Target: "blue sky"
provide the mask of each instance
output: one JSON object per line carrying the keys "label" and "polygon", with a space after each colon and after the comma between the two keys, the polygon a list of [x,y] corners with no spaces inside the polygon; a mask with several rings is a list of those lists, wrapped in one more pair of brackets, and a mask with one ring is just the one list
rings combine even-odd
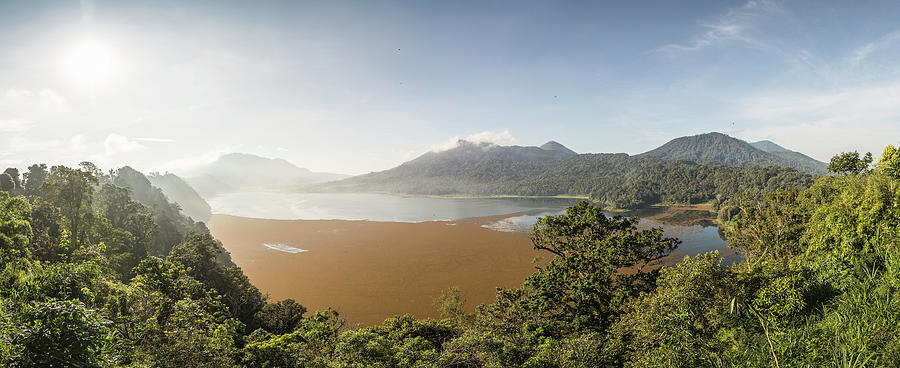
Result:
{"label": "blue sky", "polygon": [[126,164],[145,170],[182,171],[227,152],[239,151],[284,158],[310,169],[354,174],[385,169],[462,138],[532,146],[554,139],[579,152],[644,152],[678,136],[720,131],[750,141],[766,138],[824,161],[843,150],[879,151],[900,139],[900,2],[747,1],[660,2],[445,1],[311,2],[239,1],[0,1],[0,165],[23,167],[35,161],[71,163],[89,159],[106,168]]}

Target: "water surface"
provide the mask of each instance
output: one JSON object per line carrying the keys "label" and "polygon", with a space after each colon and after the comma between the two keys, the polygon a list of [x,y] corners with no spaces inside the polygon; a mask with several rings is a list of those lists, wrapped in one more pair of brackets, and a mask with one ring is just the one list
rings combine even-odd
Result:
{"label": "water surface", "polygon": [[418,222],[460,219],[501,215],[543,209],[562,209],[575,204],[579,200],[560,198],[451,198],[413,197],[382,194],[358,193],[288,193],[248,192],[226,194],[214,197],[209,200],[213,213],[252,218],[287,220],[363,220],[393,222]]}

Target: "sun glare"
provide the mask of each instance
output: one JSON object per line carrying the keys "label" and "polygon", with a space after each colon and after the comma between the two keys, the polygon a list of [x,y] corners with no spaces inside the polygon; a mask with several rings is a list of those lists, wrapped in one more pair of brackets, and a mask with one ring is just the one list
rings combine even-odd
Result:
{"label": "sun glare", "polygon": [[115,71],[115,56],[112,49],[105,43],[99,40],[93,39],[85,39],[73,45],[66,53],[63,60],[63,66],[66,74],[73,80],[79,83],[94,86],[108,81],[113,75]]}

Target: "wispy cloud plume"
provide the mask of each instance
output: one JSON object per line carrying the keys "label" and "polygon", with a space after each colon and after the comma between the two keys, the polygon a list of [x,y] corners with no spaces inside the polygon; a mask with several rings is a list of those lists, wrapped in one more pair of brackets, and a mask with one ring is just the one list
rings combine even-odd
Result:
{"label": "wispy cloud plume", "polygon": [[449,150],[459,146],[459,141],[462,140],[474,143],[490,143],[498,145],[510,145],[515,144],[518,140],[507,130],[497,132],[491,131],[485,131],[468,135],[463,138],[456,136],[450,138],[445,141],[435,145],[431,149],[432,152],[439,152]]}
{"label": "wispy cloud plume", "polygon": [[857,66],[876,52],[890,46],[891,45],[900,40],[900,30],[898,30],[887,34],[854,50],[851,54],[848,61],[853,66]]}
{"label": "wispy cloud plume", "polygon": [[728,12],[711,22],[699,23],[706,30],[685,43],[672,43],[658,47],[657,51],[671,53],[695,51],[726,42],[740,42],[759,46],[763,44],[749,35],[749,31],[756,26],[756,22],[759,17],[778,11],[781,7],[774,2],[762,0],[751,0],[741,7]]}

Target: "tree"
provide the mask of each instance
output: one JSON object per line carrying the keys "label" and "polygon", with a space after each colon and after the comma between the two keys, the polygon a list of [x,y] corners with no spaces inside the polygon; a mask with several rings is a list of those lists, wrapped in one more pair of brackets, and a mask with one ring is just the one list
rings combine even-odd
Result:
{"label": "tree", "polygon": [[862,173],[868,170],[873,161],[872,155],[869,151],[861,158],[857,151],[846,152],[833,156],[828,166],[828,170],[835,173],[846,175],[852,174],[857,175]]}
{"label": "tree", "polygon": [[16,187],[13,178],[9,174],[4,172],[4,173],[0,174],[0,191],[4,191],[9,192],[13,191]]}
{"label": "tree", "polygon": [[99,366],[104,346],[110,343],[111,336],[105,333],[104,321],[92,310],[88,309],[78,301],[63,300],[40,303],[28,309],[22,317],[23,324],[12,342],[20,348],[13,356],[14,365],[25,367],[60,367],[65,366],[84,367]]}
{"label": "tree", "polygon": [[805,230],[804,223],[806,219],[798,207],[797,200],[799,192],[792,190],[784,190],[767,194],[762,198],[757,198],[763,194],[746,195],[740,198],[738,219],[725,230],[726,238],[729,245],[734,248],[744,257],[747,267],[751,267],[765,260],[785,260],[800,253],[804,250],[800,246],[800,240]]}
{"label": "tree", "polygon": [[653,290],[658,269],[648,270],[647,267],[658,261],[676,247],[679,241],[673,238],[664,237],[662,228],[637,230],[638,218],[606,217],[600,208],[583,201],[567,209],[564,215],[542,217],[534,226],[532,240],[536,249],[548,251],[555,256],[549,263],[527,278],[525,285],[535,290],[536,297],[533,304],[540,312],[555,315],[556,319],[580,328],[603,332],[608,327],[611,317],[618,313],[624,300],[640,292]]}
{"label": "tree", "polygon": [[79,163],[79,168],[83,171],[89,173],[98,178],[103,177],[103,172],[98,166],[91,162],[87,161],[83,161]]}
{"label": "tree", "polygon": [[39,194],[41,186],[49,175],[46,164],[34,164],[28,167],[28,172],[23,173],[24,185],[23,184],[27,196],[35,196]]}
{"label": "tree", "polygon": [[626,344],[628,359],[634,367],[690,367],[715,366],[723,347],[727,342],[716,340],[716,334],[727,329],[736,320],[729,312],[729,302],[734,292],[734,278],[730,269],[723,265],[717,251],[684,258],[677,266],[662,268],[656,292],[645,295],[628,304],[627,313],[614,327],[615,335],[623,335],[622,342]]}
{"label": "tree", "polygon": [[13,181],[14,185],[15,188],[18,189],[22,188],[19,172],[17,168],[7,168],[4,172],[4,173],[9,175]]}
{"label": "tree", "polygon": [[306,308],[292,299],[287,299],[274,303],[268,303],[256,314],[256,318],[259,322],[262,328],[271,333],[279,335],[292,332],[303,319],[303,315],[307,310]]}
{"label": "tree", "polygon": [[93,186],[99,183],[97,178],[87,172],[62,166],[54,166],[48,178],[41,186],[41,192],[55,205],[61,209],[67,223],[70,232],[73,247],[77,249],[85,235],[83,225],[92,215]]}
{"label": "tree", "polygon": [[216,240],[209,234],[194,234],[187,237],[185,241],[175,246],[170,253],[166,260],[184,265],[187,274],[213,290],[223,297],[223,302],[228,306],[231,313],[246,324],[253,325],[255,315],[265,304],[262,294],[249,280],[237,266],[226,267],[219,263],[218,257],[224,251]]}
{"label": "tree", "polygon": [[888,145],[884,150],[877,164],[878,168],[882,171],[889,177],[895,180],[900,180],[900,150],[896,149],[893,145]]}
{"label": "tree", "polygon": [[33,257],[39,260],[53,262],[57,262],[61,261],[62,257],[70,254],[72,250],[69,246],[69,242],[61,225],[62,221],[62,217],[59,208],[54,205],[43,198],[39,197],[34,199],[29,220],[34,231],[34,236],[29,245]]}
{"label": "tree", "polygon": [[27,219],[31,209],[27,201],[21,196],[15,197],[11,197],[6,193],[0,192],[0,264],[9,264],[14,257],[21,256],[32,238],[32,228]]}

